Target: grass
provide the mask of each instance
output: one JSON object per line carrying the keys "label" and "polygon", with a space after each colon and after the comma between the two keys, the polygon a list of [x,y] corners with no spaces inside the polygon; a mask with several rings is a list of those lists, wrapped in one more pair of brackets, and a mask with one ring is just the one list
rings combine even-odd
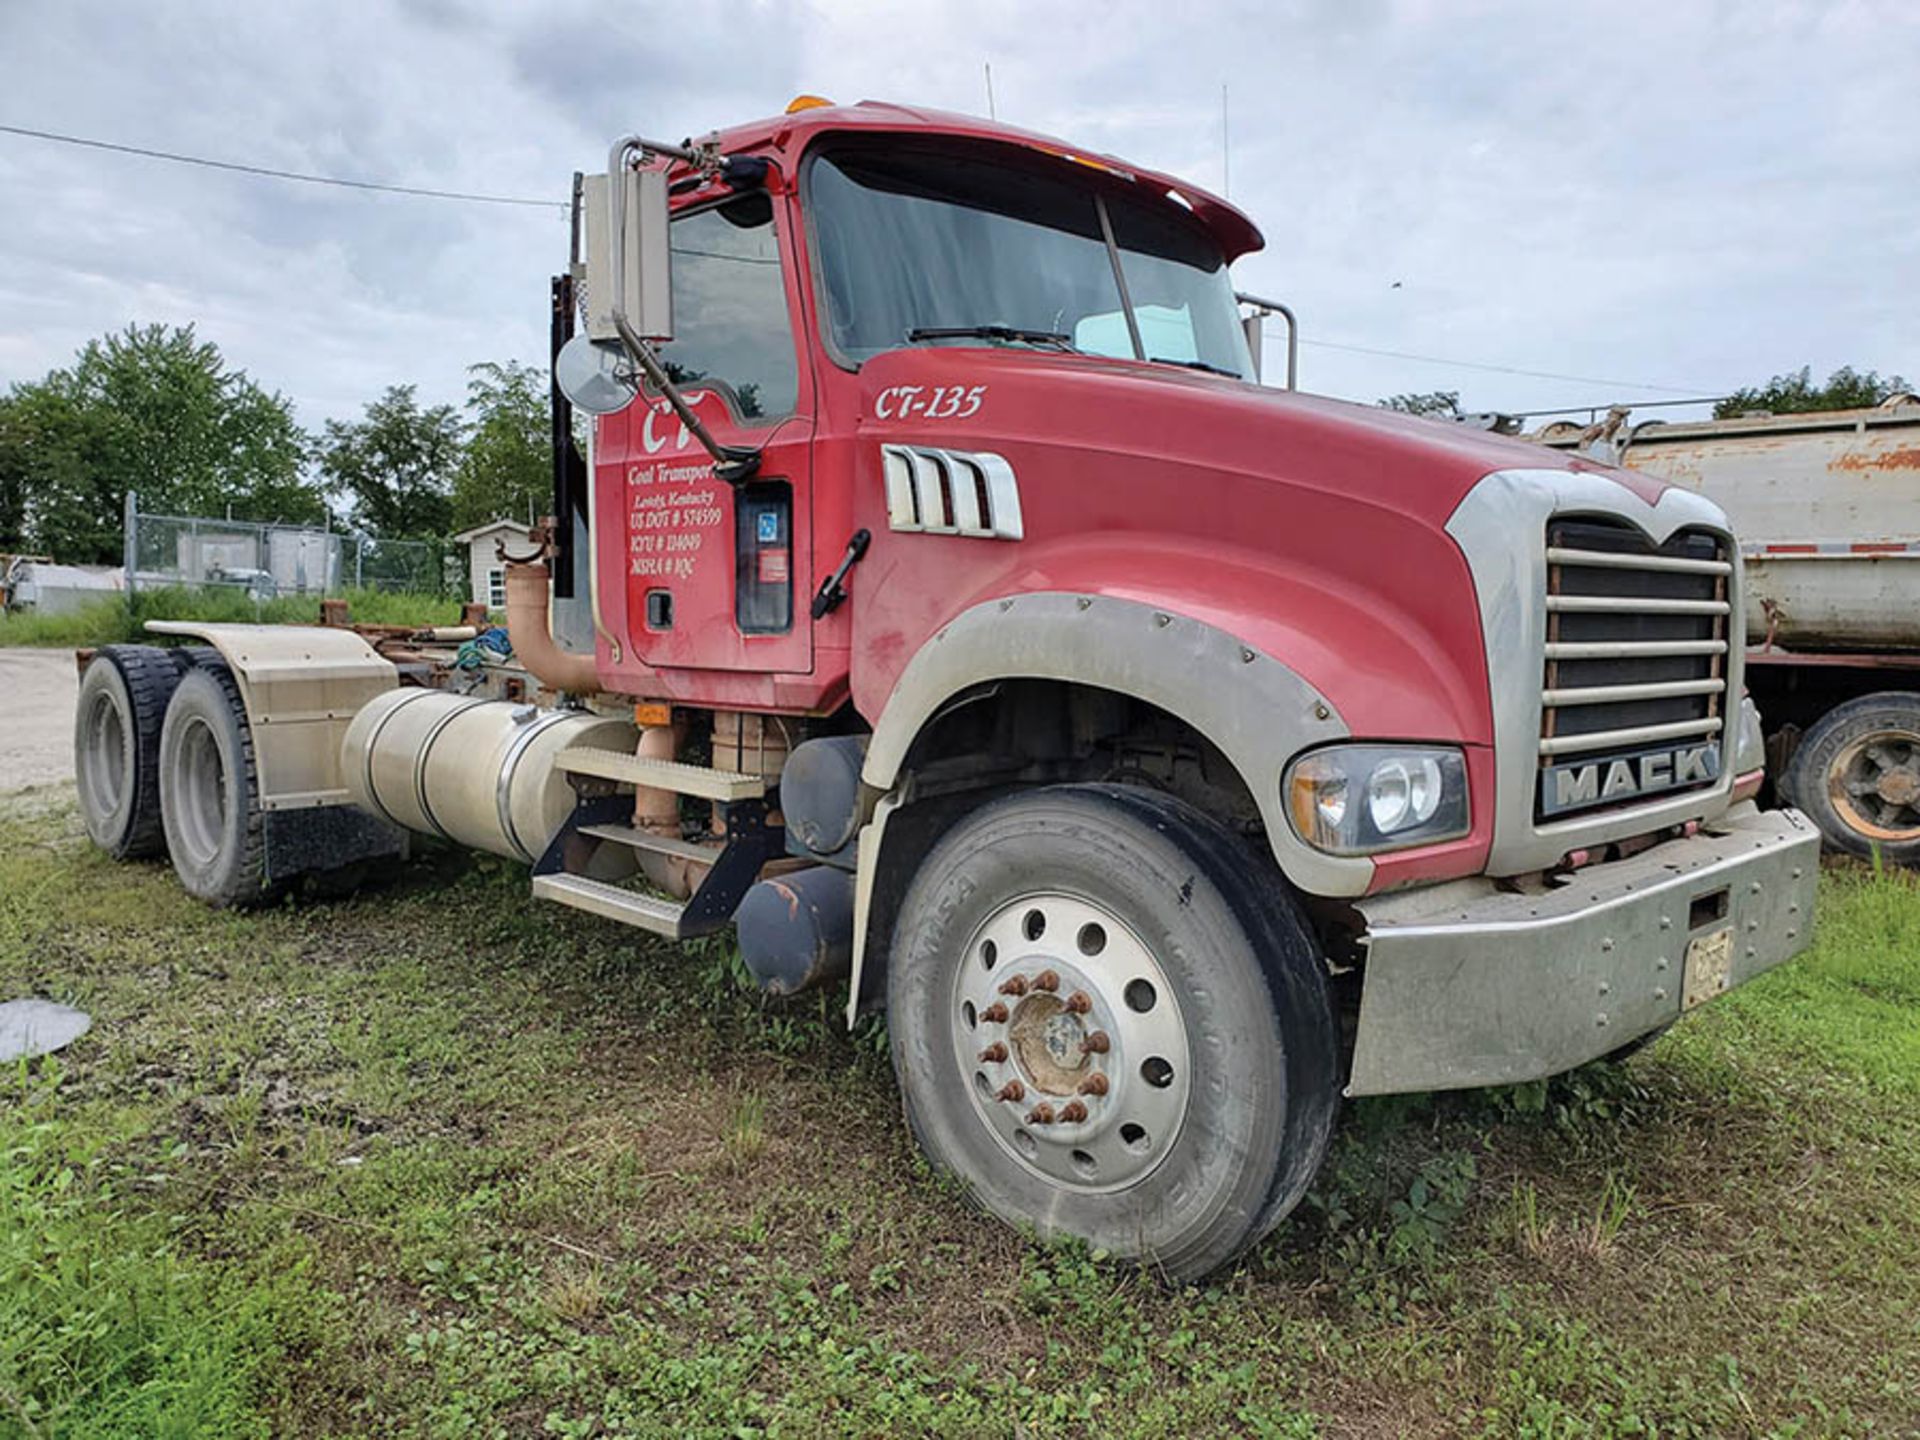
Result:
{"label": "grass", "polygon": [[[256,602],[238,588],[171,588],[103,598],[65,613],[42,614],[32,609],[0,612],[0,646],[77,647],[141,640],[146,620],[269,623],[316,623],[319,613],[318,596],[287,596]],[[349,589],[337,596],[348,601],[352,621],[368,624],[424,625],[457,623],[461,603],[453,598],[404,592]]]}
{"label": "grass", "polygon": [[0,1074],[0,1435],[668,1435],[1833,1436],[1913,1434],[1920,1408],[1920,884],[1844,868],[1826,875],[1817,950],[1693,1017],[1625,1067],[1592,1067],[1547,1087],[1355,1104],[1310,1201],[1237,1271],[1174,1293],[1075,1247],[1038,1248],[977,1215],[915,1157],[876,1033],[843,1034],[832,994],[763,1007],[721,945],[680,952],[583,915],[533,908],[518,869],[434,851],[361,898],[240,918],[185,900],[163,866],[116,867],[86,848],[68,809],[0,816],[0,995],[39,994],[83,1005],[96,1028],[63,1054]]}

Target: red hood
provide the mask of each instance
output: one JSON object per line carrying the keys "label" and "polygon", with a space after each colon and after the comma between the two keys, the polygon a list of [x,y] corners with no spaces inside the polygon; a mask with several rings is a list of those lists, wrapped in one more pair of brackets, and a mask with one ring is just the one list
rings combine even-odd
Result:
{"label": "red hood", "polygon": [[[988,448],[1000,437],[1153,458],[1167,464],[1254,475],[1345,494],[1442,527],[1472,484],[1494,470],[1509,469],[1567,470],[1606,476],[1651,504],[1666,487],[1660,479],[1517,439],[1370,406],[1247,383],[1173,366],[998,347],[942,347],[888,352],[866,363],[861,372],[865,424],[908,438],[937,431],[943,444]],[[983,388],[980,406],[963,419],[897,415],[898,403],[875,408],[883,392],[903,386]]]}
{"label": "red hood", "polygon": [[[1166,366],[1011,348],[943,347],[886,352],[861,367],[860,453],[870,479],[857,487],[856,519],[877,536],[862,575],[871,603],[856,615],[855,701],[875,714],[900,668],[929,635],[970,605],[997,596],[1042,591],[1107,594],[1170,608],[1220,628],[1288,664],[1330,698],[1358,736],[1491,743],[1491,719],[1479,606],[1467,562],[1445,527],[1464,496],[1486,474],[1504,469],[1577,470],[1606,475],[1651,500],[1657,481],[1486,432]],[[1016,475],[1025,540],[1015,547],[972,540],[898,540],[890,534],[880,469],[880,442],[998,454]]]}

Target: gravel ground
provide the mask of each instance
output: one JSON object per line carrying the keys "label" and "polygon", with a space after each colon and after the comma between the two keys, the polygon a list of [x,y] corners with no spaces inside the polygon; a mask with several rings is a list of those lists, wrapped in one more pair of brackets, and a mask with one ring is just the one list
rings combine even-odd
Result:
{"label": "gravel ground", "polygon": [[0,649],[0,794],[69,781],[72,776],[72,732],[78,678],[72,652],[64,649]]}

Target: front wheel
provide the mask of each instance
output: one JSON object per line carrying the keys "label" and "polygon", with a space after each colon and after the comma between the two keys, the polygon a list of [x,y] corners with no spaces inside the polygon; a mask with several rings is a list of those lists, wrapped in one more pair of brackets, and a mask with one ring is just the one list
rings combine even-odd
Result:
{"label": "front wheel", "polygon": [[888,1014],[895,1066],[912,1129],[936,1166],[962,1179],[987,1211],[1046,1236],[1070,1235],[1182,1282],[1208,1273],[1255,1244],[1298,1201],[1326,1153],[1337,1099],[1337,1039],[1317,946],[1278,874],[1233,834],[1176,798],[1126,787],[1055,787],[996,801],[959,822],[922,865],[901,907],[889,969]]}
{"label": "front wheel", "polygon": [[1890,862],[1920,864],[1920,695],[1908,692],[1882,692],[1860,697],[1833,708],[1805,733],[1787,769],[1782,786],[1785,797],[1811,817],[1830,848],[1866,858],[1877,850]]}

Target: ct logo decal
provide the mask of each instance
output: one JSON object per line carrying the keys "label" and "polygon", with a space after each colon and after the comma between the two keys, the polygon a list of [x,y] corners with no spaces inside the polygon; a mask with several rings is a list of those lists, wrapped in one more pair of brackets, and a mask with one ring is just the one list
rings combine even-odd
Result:
{"label": "ct logo decal", "polygon": [[[656,417],[669,413],[672,407],[664,401],[648,409],[642,428],[642,444],[649,455],[657,453],[667,444],[666,439],[655,432]],[[685,448],[691,438],[684,423],[679,421],[673,446],[676,450]]]}

